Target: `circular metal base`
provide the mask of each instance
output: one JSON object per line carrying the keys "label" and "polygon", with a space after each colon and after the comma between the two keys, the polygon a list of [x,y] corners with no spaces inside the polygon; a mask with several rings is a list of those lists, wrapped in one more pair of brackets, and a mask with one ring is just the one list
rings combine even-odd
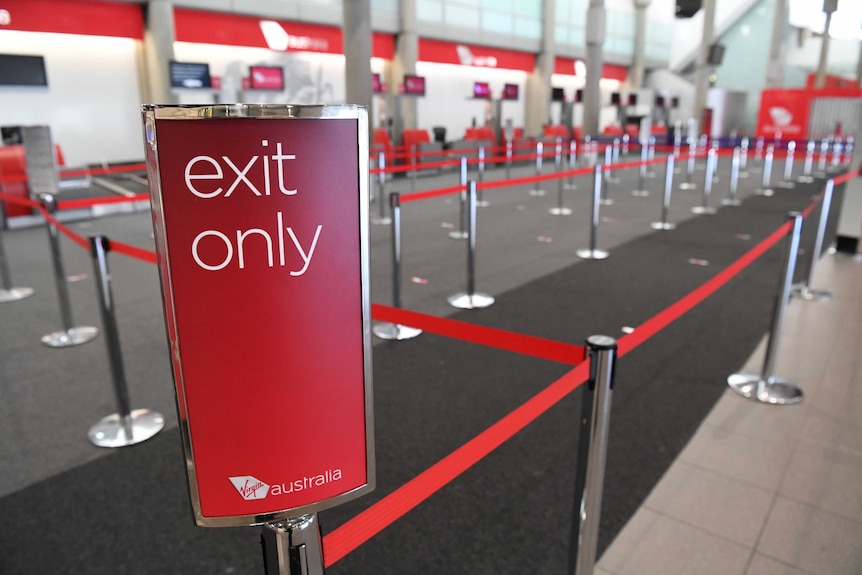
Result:
{"label": "circular metal base", "polygon": [[480,200],[476,202],[476,206],[479,207],[488,207],[490,204],[490,202],[486,200]]}
{"label": "circular metal base", "polygon": [[467,239],[469,235],[468,232],[464,231],[465,232],[459,231],[452,231],[448,233],[448,235],[451,239]]}
{"label": "circular metal base", "polygon": [[652,222],[650,225],[651,228],[657,230],[673,230],[677,228],[676,224],[668,222]]}
{"label": "circular metal base", "polygon": [[630,193],[635,197],[648,197],[651,193],[647,190],[634,190]]}
{"label": "circular metal base", "polygon": [[824,290],[810,289],[804,285],[794,285],[791,290],[791,297],[793,297],[807,301],[827,301],[831,300],[831,293]]}
{"label": "circular metal base", "polygon": [[717,209],[713,207],[709,206],[696,206],[691,209],[692,213],[706,215],[714,215],[717,213]]}
{"label": "circular metal base", "polygon": [[781,181],[776,184],[777,187],[784,189],[791,189],[795,188],[795,183],[790,181]]}
{"label": "circular metal base", "polygon": [[5,289],[0,289],[0,303],[16,301],[27,298],[34,293],[34,289],[27,287],[13,287],[7,290]]}
{"label": "circular metal base", "polygon": [[528,192],[530,196],[536,196],[536,197],[540,196],[544,196],[546,195],[546,191],[542,189],[533,189]]}
{"label": "circular metal base", "polygon": [[683,182],[679,185],[679,189],[682,190],[693,190],[697,189],[697,185],[696,184]]}
{"label": "circular metal base", "polygon": [[449,297],[447,301],[452,306],[461,309],[472,309],[485,308],[491,306],[495,301],[494,297],[486,294],[476,293],[470,294],[464,293],[460,293]]}
{"label": "circular metal base", "polygon": [[742,205],[742,201],[736,198],[726,198],[721,200],[721,204],[725,206],[740,206]]}
{"label": "circular metal base", "polygon": [[761,188],[756,190],[755,190],[754,194],[760,196],[766,197],[770,197],[774,195],[774,190],[767,188]]}
{"label": "circular metal base", "polygon": [[736,373],[728,377],[727,381],[730,388],[741,396],[754,401],[776,405],[791,405],[801,402],[803,398],[803,392],[795,384],[774,376],[765,381],[760,375],[752,374]]}
{"label": "circular metal base", "polygon": [[390,217],[385,217],[387,216],[381,217],[373,216],[369,219],[373,225],[390,225],[392,221]]}
{"label": "circular metal base", "polygon": [[116,413],[105,417],[91,427],[88,433],[88,438],[95,446],[112,448],[127,446],[142,442],[154,436],[163,428],[165,423],[164,418],[160,413],[144,409],[133,410],[126,418]]}
{"label": "circular metal base", "polygon": [[579,187],[575,184],[568,183],[564,184],[563,188],[570,191],[573,190],[575,190]]}
{"label": "circular metal base", "polygon": [[612,184],[617,184],[621,182],[620,178],[612,177],[608,177],[610,178],[607,178],[605,183]]}
{"label": "circular metal base", "polygon": [[815,180],[815,178],[808,176],[803,175],[798,177],[797,180],[798,183],[813,183]]}
{"label": "circular metal base", "polygon": [[584,259],[600,260],[608,258],[610,254],[606,250],[590,249],[581,249],[577,250],[576,254],[579,258]]}
{"label": "circular metal base", "polygon": [[605,206],[607,206],[614,205],[615,201],[613,199],[605,198],[604,199],[600,199],[599,204]]}
{"label": "circular metal base", "polygon": [[388,340],[402,340],[411,339],[421,334],[423,330],[416,328],[409,327],[400,324],[386,323],[377,323],[371,328],[374,335],[381,339]]}
{"label": "circular metal base", "polygon": [[747,178],[749,177],[749,173],[745,171],[742,171],[738,173],[738,177],[741,178]]}
{"label": "circular metal base", "polygon": [[73,327],[66,331],[59,331],[46,335],[41,338],[42,343],[50,347],[58,348],[69,347],[86,343],[90,341],[96,337],[98,333],[98,328],[89,326],[84,326],[80,327]]}
{"label": "circular metal base", "polygon": [[574,212],[570,208],[564,207],[554,207],[549,209],[549,213],[553,215],[570,215]]}

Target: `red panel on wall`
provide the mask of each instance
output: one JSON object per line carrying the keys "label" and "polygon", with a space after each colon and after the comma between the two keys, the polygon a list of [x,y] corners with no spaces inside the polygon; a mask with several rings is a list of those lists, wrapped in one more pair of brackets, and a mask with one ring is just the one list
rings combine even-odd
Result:
{"label": "red panel on wall", "polygon": [[9,13],[8,23],[0,24],[0,30],[10,30],[119,37],[138,39],[143,39],[144,25],[142,6],[138,4],[114,3],[78,0],[3,0],[0,7]]}
{"label": "red panel on wall", "polygon": [[563,57],[556,57],[554,64],[554,73],[556,74],[573,76],[577,75],[575,69],[576,59]]}
{"label": "red panel on wall", "polygon": [[767,89],[762,92],[757,124],[757,135],[765,137],[779,137],[793,139],[805,138],[807,134],[809,112],[811,101],[811,92],[807,90],[787,89]]}
{"label": "red panel on wall", "polygon": [[532,72],[535,66],[535,54],[502,49],[448,42],[423,38],[419,38],[419,61],[454,64],[468,66],[518,70]]}
{"label": "red panel on wall", "polygon": [[395,40],[394,35],[374,32],[372,38],[372,56],[385,59],[386,60],[391,60],[394,58],[395,50]]}
{"label": "red panel on wall", "polygon": [[[554,73],[557,74],[573,76],[577,75],[575,71],[575,65],[577,59],[562,57],[556,57],[554,65]],[[602,71],[602,79],[610,79],[623,81],[627,78],[628,68],[624,66],[609,64],[604,64]]]}

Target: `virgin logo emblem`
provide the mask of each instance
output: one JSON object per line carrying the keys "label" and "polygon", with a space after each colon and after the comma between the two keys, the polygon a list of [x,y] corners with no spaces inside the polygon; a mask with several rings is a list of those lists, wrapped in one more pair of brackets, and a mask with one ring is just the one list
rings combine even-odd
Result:
{"label": "virgin logo emblem", "polygon": [[773,107],[769,109],[769,114],[776,126],[781,127],[789,126],[794,116],[785,108],[781,107]]}
{"label": "virgin logo emblem", "polygon": [[269,492],[270,486],[263,482],[252,476],[237,476],[228,478],[244,500],[255,500],[265,498]]}

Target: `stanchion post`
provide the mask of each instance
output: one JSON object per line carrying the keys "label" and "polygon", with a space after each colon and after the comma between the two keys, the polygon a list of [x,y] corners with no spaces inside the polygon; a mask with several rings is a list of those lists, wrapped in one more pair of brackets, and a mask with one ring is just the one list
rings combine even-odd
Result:
{"label": "stanchion post", "polygon": [[792,180],[792,174],[793,170],[796,145],[795,141],[792,140],[788,142],[786,151],[783,175],[782,176],[782,180],[776,184],[779,187],[786,189],[791,189],[795,187],[795,184]]}
{"label": "stanchion post", "polygon": [[[542,172],[543,158],[543,144],[540,140],[536,145],[536,162],[535,167],[536,177],[541,176]],[[536,187],[529,191],[529,195],[534,196],[543,196],[546,194],[545,190],[541,188],[539,183],[537,181]]]}
{"label": "stanchion post", "polygon": [[0,303],[18,301],[31,296],[34,292],[33,288],[27,287],[13,287],[13,285],[4,242],[4,236],[6,228],[5,221],[5,213],[4,202],[0,199]]}
{"label": "stanchion post", "polygon": [[803,218],[800,213],[792,212],[788,215],[791,222],[791,229],[786,257],[784,262],[779,291],[776,297],[762,370],[760,374],[736,373],[729,376],[727,380],[729,387],[745,398],[764,403],[783,405],[799,403],[803,398],[803,393],[795,384],[774,375],[774,371],[786,309],[789,300],[799,245]]}
{"label": "stanchion post", "polygon": [[803,174],[797,178],[797,181],[801,183],[812,183],[815,179],[811,176],[813,165],[813,161],[816,144],[813,140],[808,140],[806,146],[806,153],[803,168]]}
{"label": "stanchion post", "polygon": [[385,185],[386,175],[385,171],[386,165],[385,154],[381,151],[378,155],[378,159],[377,166],[379,171],[378,176],[378,191],[376,201],[378,209],[376,216],[372,215],[370,220],[373,225],[390,225],[391,220],[385,213]]}
{"label": "stanchion post", "polygon": [[620,178],[613,175],[610,169],[611,167],[619,163],[620,153],[620,138],[614,138],[612,148],[612,156],[610,161],[608,161],[606,156],[606,168],[608,168],[607,174],[606,183],[610,184],[611,183],[615,184],[620,182]]}
{"label": "stanchion post", "polygon": [[614,200],[608,197],[608,192],[611,183],[620,181],[618,180],[620,179],[612,178],[611,171],[614,164],[613,159],[613,149],[610,145],[605,148],[605,160],[603,168],[603,175],[604,183],[602,187],[602,192],[599,204],[609,206],[615,204]]}
{"label": "stanchion post", "polygon": [[261,542],[263,551],[265,575],[325,575],[322,537],[317,514],[315,513],[289,520],[266,524],[262,527]]}
{"label": "stanchion post", "polygon": [[649,191],[645,188],[644,181],[646,174],[649,150],[648,151],[648,146],[642,145],[641,148],[641,152],[640,163],[638,173],[638,188],[632,191],[632,195],[636,197],[645,197],[649,196]]}
{"label": "stanchion post", "polygon": [[582,259],[602,260],[609,257],[609,252],[597,249],[597,231],[599,220],[602,190],[602,174],[603,166],[599,164],[595,166],[594,174],[590,236],[590,243],[588,249],[581,249],[576,252],[577,256]]}
{"label": "stanchion post", "polygon": [[[391,192],[389,197],[390,201],[390,210],[392,214],[391,238],[392,256],[393,307],[401,309],[402,305],[402,282],[401,219],[400,192]],[[422,333],[421,329],[405,326],[401,324],[380,322],[374,325],[372,329],[373,334],[383,340],[404,340],[413,338]]]}
{"label": "stanchion post", "polygon": [[476,278],[476,203],[477,193],[475,181],[470,181],[468,196],[468,220],[467,265],[467,290],[463,293],[458,293],[448,298],[448,302],[451,306],[461,309],[475,309],[488,307],[494,303],[494,297],[487,294],[477,293],[475,288]]}
{"label": "stanchion post", "polygon": [[684,190],[693,190],[697,188],[696,184],[692,181],[695,163],[697,140],[693,137],[689,137],[689,145],[685,176],[685,181],[679,185],[679,189]]}
{"label": "stanchion post", "polygon": [[460,179],[461,191],[459,194],[459,229],[451,231],[448,235],[452,239],[465,239],[468,237],[467,230],[467,190],[468,168],[467,156],[461,156],[460,167]]}
{"label": "stanchion post", "polygon": [[741,206],[741,201],[737,198],[738,186],[738,180],[740,172],[740,165],[741,151],[739,147],[734,147],[731,162],[731,173],[729,181],[728,193],[728,197],[722,200],[722,205],[729,206]]}
{"label": "stanchion post", "polygon": [[663,195],[662,204],[661,220],[650,224],[651,228],[657,230],[672,230],[676,228],[676,224],[668,222],[669,208],[673,186],[674,164],[675,162],[674,157],[671,153],[667,158],[665,184]]}
{"label": "stanchion post", "polygon": [[[574,138],[569,141],[569,150],[567,162],[568,163],[567,167],[569,170],[573,170],[577,168],[578,159],[577,152],[577,142]],[[565,189],[570,190],[577,189],[577,185],[574,182],[573,176],[569,176],[564,186]]]}
{"label": "stanchion post", "polygon": [[826,177],[826,164],[829,147],[829,141],[825,138],[821,140],[819,151],[817,169],[815,176],[820,177]]}
{"label": "stanchion post", "polygon": [[843,141],[839,138],[835,138],[837,139],[833,142],[832,151],[832,155],[830,167],[827,171],[834,172],[840,167],[841,159],[843,152]]}
{"label": "stanchion post", "polygon": [[749,147],[749,139],[746,137],[742,137],[740,145],[740,168],[739,177],[744,178],[748,177],[747,167]]}
{"label": "stanchion post", "polygon": [[510,179],[511,177],[512,150],[512,143],[511,139],[506,139],[506,149],[505,153],[506,157],[505,164],[505,171],[506,179]]}
{"label": "stanchion post", "polygon": [[[59,231],[50,218],[46,218],[46,225],[48,232],[55,281],[63,326],[63,330],[50,333],[41,338],[42,343],[49,347],[60,348],[83,344],[88,342],[95,338],[98,333],[97,328],[89,326],[75,326],[73,320],[66,276],[60,248]],[[56,200],[49,194],[44,194],[42,198],[43,207],[49,216],[53,216],[56,212]]]}
{"label": "stanchion post", "polygon": [[142,442],[154,436],[164,427],[164,418],[160,413],[146,409],[131,409],[124,369],[111,284],[111,278],[107,259],[110,243],[105,236],[91,236],[90,241],[90,248],[96,279],[100,310],[113,385],[118,408],[118,412],[105,417],[91,427],[88,433],[89,441],[99,447],[120,447],[132,445]]}
{"label": "stanchion post", "polygon": [[577,457],[569,567],[568,572],[572,575],[592,575],[595,567],[610,423],[611,404],[615,375],[617,344],[615,339],[605,335],[594,335],[586,340],[590,364],[590,379],[583,387],[581,415],[579,423],[579,444]]}
{"label": "stanchion post", "polygon": [[[410,172],[411,186],[411,191],[414,192],[416,191],[416,182],[418,162],[417,148],[416,144],[411,144],[410,152],[411,158],[411,164],[412,168]],[[385,200],[385,195],[381,197]]]}
{"label": "stanchion post", "polygon": [[702,197],[702,205],[693,207],[691,211],[696,214],[707,215],[713,215],[717,213],[717,209],[709,205],[709,202],[713,184],[713,177],[717,159],[716,150],[711,147],[707,153],[707,158],[703,192]]}
{"label": "stanchion post", "polygon": [[[479,183],[483,182],[485,169],[485,147],[480,145],[478,152],[477,179]],[[477,206],[480,207],[487,207],[490,203],[483,199],[482,189],[478,189]]]}
{"label": "stanchion post", "polygon": [[764,196],[768,197],[774,195],[774,191],[770,188],[771,182],[771,177],[773,161],[774,149],[773,144],[769,144],[766,149],[765,160],[764,160],[761,185],[755,192],[756,195]]}
{"label": "stanchion post", "polygon": [[831,292],[810,288],[817,264],[821,255],[825,233],[831,207],[834,185],[834,179],[829,179],[826,184],[821,207],[814,247],[811,254],[811,261],[806,281],[793,286],[792,292],[792,296],[801,299],[808,301],[827,301],[831,299]]}

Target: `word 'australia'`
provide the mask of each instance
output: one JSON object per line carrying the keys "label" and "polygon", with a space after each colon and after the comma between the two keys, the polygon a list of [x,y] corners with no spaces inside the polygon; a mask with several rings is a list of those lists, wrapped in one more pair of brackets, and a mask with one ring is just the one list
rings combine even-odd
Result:
{"label": "word 'australia'", "polygon": [[275,496],[288,494],[305,490],[314,487],[325,485],[334,481],[339,481],[342,477],[342,472],[339,468],[332,470],[327,470],[321,474],[312,476],[308,476],[286,483],[273,485],[271,489],[271,494]]}

